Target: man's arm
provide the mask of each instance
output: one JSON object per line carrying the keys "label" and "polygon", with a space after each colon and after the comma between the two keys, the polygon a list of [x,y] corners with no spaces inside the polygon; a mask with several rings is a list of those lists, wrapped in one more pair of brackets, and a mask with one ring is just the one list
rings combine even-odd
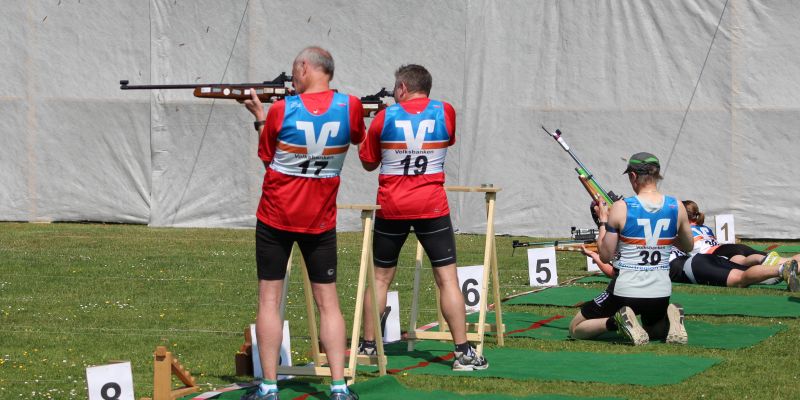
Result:
{"label": "man's arm", "polygon": [[679,207],[678,214],[678,219],[677,242],[675,245],[678,249],[684,252],[689,253],[694,249],[694,242],[690,223],[688,219],[688,215],[684,206],[680,200],[677,201]]}
{"label": "man's arm", "polygon": [[376,116],[371,123],[365,139],[359,146],[359,155],[363,168],[368,171],[372,171],[379,168],[381,161],[380,136],[383,128],[385,111],[381,110]]}
{"label": "man's arm", "polygon": [[352,144],[361,144],[365,138],[365,133],[366,129],[364,124],[363,109],[363,105],[360,100],[361,99],[351,95],[349,96],[350,122],[351,130],[350,135]]}
{"label": "man's arm", "polygon": [[[598,235],[598,252],[603,263],[608,263],[612,261],[616,253],[619,235],[623,227],[627,212],[626,206],[624,200],[619,200],[612,205],[609,210],[602,201],[600,206],[595,206],[595,209],[601,222]],[[606,224],[601,223],[606,222]]]}
{"label": "man's arm", "polygon": [[607,263],[604,263],[600,258],[599,254],[586,248],[584,245],[581,245],[581,253],[591,258],[594,262],[605,275],[610,278],[614,278],[615,274],[613,266]]}

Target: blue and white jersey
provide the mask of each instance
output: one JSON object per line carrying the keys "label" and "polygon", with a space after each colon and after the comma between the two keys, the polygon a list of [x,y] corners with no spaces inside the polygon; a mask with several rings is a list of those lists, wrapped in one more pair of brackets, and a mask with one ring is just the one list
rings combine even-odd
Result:
{"label": "blue and white jersey", "polygon": [[692,224],[691,228],[693,236],[693,249],[691,252],[692,255],[699,254],[709,254],[713,253],[719,245],[713,230],[707,226],[703,225],[696,225]]}
{"label": "blue and white jersey", "polygon": [[444,106],[441,101],[430,100],[426,108],[418,114],[407,113],[399,103],[386,107],[383,128],[380,138],[381,148],[381,163],[380,174],[389,175],[411,175],[434,174],[443,172],[445,160],[450,139],[446,126]]}
{"label": "blue and white jersey", "polygon": [[627,209],[627,215],[625,223],[619,235],[618,249],[619,257],[614,263],[614,267],[620,271],[614,289],[614,295],[626,297],[647,298],[668,297],[671,293],[671,283],[669,275],[669,259],[677,235],[678,213],[679,207],[675,198],[670,196],[665,196],[661,205],[643,204],[637,196],[624,199]]}
{"label": "blue and white jersey", "polygon": [[315,178],[329,178],[339,176],[350,144],[350,119],[348,94],[334,93],[332,102],[326,112],[320,115],[314,115],[306,109],[299,95],[286,97],[283,123],[278,138],[275,155],[269,167],[287,175]]}

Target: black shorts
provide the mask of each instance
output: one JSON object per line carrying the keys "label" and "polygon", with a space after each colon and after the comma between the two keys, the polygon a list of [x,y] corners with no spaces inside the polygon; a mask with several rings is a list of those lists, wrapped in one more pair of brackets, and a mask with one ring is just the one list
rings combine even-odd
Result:
{"label": "black shorts", "polygon": [[256,257],[258,278],[262,280],[281,280],[285,278],[289,258],[293,244],[297,242],[306,263],[310,281],[316,283],[332,283],[336,281],[337,259],[337,244],[335,228],[320,234],[309,234],[290,232],[274,228],[258,221],[256,228]]}
{"label": "black shorts", "polygon": [[[691,283],[695,284],[726,287],[729,274],[731,270],[736,269],[746,269],[745,268],[724,258],[710,254],[698,254],[691,257],[679,257],[670,262],[671,271],[671,278],[673,282],[682,283]],[[680,268],[679,274],[673,274],[672,271]]]}
{"label": "black shorts", "polygon": [[734,256],[739,255],[746,257],[752,255],[757,254],[765,256],[768,254],[766,252],[758,251],[746,245],[740,244],[722,244],[714,250],[712,254],[717,256],[724,257],[728,259]]}
{"label": "black shorts", "polygon": [[666,317],[666,311],[670,301],[670,297],[652,298],[633,298],[617,296],[613,294],[613,288],[616,280],[612,280],[606,290],[592,300],[585,303],[581,308],[581,313],[585,319],[594,319],[611,317],[624,306],[630,307],[636,315],[641,315],[642,325],[646,326],[650,326],[662,320]]}
{"label": "black shorts", "polygon": [[376,267],[387,268],[395,267],[398,263],[398,258],[402,247],[406,240],[412,226],[417,237],[429,258],[433,267],[438,267],[456,263],[456,250],[454,232],[451,221],[450,215],[428,219],[404,220],[391,220],[379,218],[375,219],[373,246],[373,259]]}

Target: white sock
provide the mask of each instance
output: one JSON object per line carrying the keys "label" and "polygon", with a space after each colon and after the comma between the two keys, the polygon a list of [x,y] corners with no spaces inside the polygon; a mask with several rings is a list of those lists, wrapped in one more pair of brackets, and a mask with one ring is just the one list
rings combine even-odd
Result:
{"label": "white sock", "polygon": [[277,392],[278,390],[277,386],[276,381],[261,381],[263,382],[259,384],[259,392],[263,394],[266,394],[270,392]]}

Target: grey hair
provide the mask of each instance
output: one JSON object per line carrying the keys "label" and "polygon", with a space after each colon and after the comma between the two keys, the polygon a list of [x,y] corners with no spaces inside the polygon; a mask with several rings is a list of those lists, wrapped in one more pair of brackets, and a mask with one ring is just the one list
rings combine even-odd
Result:
{"label": "grey hair", "polygon": [[317,68],[319,68],[333,79],[334,73],[334,61],[330,53],[326,50],[318,46],[309,46],[302,50],[296,57],[295,62],[305,61]]}

